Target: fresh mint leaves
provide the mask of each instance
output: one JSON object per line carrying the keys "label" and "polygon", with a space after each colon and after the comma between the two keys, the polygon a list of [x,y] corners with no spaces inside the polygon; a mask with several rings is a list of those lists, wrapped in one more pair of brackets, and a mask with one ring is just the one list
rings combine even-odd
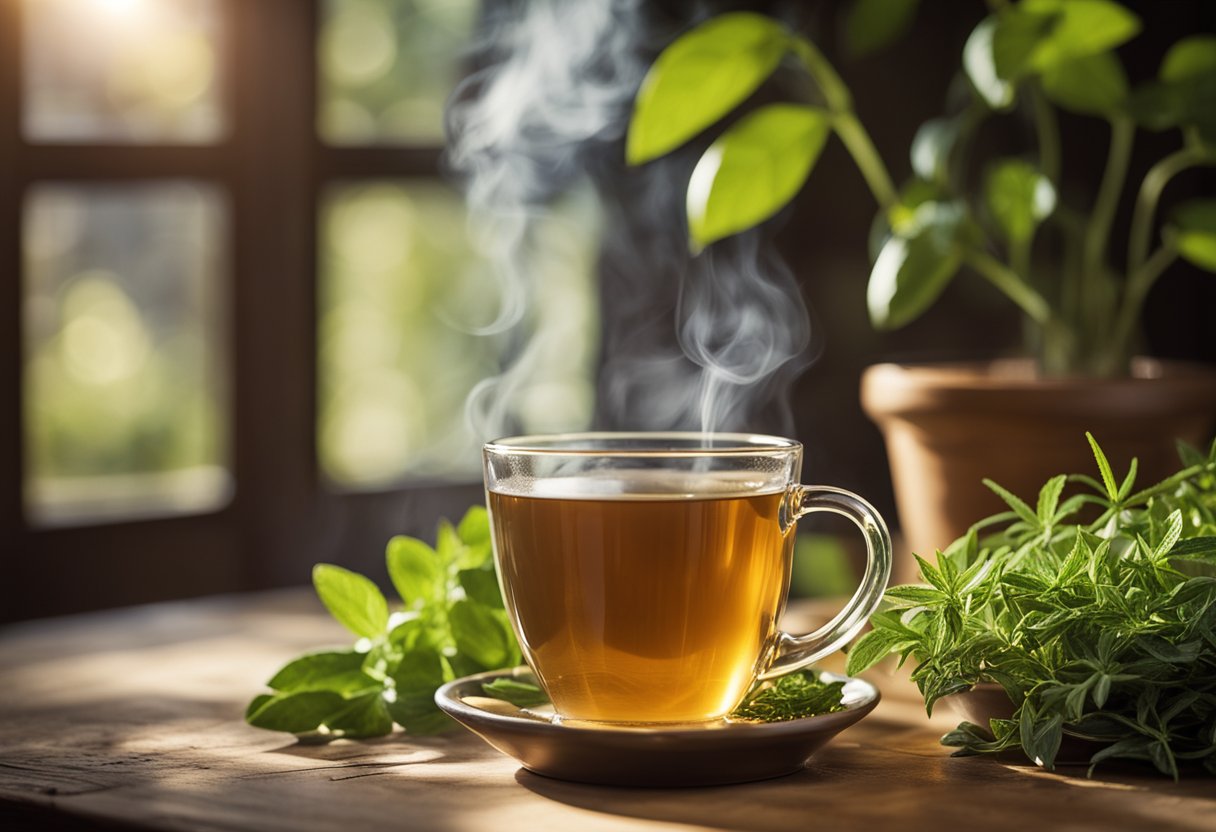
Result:
{"label": "fresh mint leaves", "polygon": [[[871,618],[872,628],[849,652],[848,673],[860,673],[891,653],[917,662],[913,675],[930,711],[939,699],[988,681],[1002,686],[1015,708],[1014,719],[992,719],[987,727],[964,722],[941,740],[968,755],[1020,747],[1028,758],[1052,770],[1064,737],[1093,742],[1089,769],[1108,759],[1146,760],[1164,774],[1178,778],[1181,764],[1196,763],[1216,775],[1216,443],[1208,454],[1180,446],[1184,468],[1162,482],[1133,494],[1136,466],[1119,482],[1099,446],[1088,433],[1100,476],[1053,477],[1040,492],[1035,508],[993,483],[987,483],[1011,509],[981,522],[938,556],[936,565],[918,558],[924,585],[890,587],[883,610]],[[1066,483],[1082,487],[1080,492],[1061,501]]]}
{"label": "fresh mint leaves", "polygon": [[247,710],[246,721],[257,727],[293,733],[307,740],[370,737],[391,733],[395,722],[412,733],[432,733],[450,727],[451,721],[434,705],[434,691],[446,681],[471,673],[519,665],[521,655],[504,610],[492,561],[488,517],[484,508],[473,507],[456,527],[441,520],[434,548],[419,540],[402,536],[392,538],[387,546],[386,561],[390,578],[402,601],[402,608],[390,613],[388,600],[370,578],[334,565],[318,564],[313,571],[313,583],[319,598],[335,619],[358,638],[353,648],[312,652],[286,663],[267,683],[272,692],[254,697]]}

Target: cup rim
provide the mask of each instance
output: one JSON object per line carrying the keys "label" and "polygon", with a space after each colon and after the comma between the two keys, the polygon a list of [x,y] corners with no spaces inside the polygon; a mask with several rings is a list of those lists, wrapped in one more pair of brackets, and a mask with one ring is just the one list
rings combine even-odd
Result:
{"label": "cup rim", "polygon": [[[785,454],[802,450],[803,444],[797,440],[769,435],[739,432],[654,431],[594,431],[510,436],[486,442],[483,447],[485,454],[622,457],[705,457]],[[654,447],[612,447],[613,442],[627,443],[652,442]],[[712,447],[704,447],[705,442],[715,443]],[[681,447],[681,442],[690,444]]]}

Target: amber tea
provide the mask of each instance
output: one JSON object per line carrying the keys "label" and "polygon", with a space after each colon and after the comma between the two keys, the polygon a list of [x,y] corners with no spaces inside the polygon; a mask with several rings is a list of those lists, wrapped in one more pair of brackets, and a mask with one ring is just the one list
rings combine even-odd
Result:
{"label": "amber tea", "polygon": [[534,482],[526,496],[489,492],[497,556],[507,604],[525,653],[562,717],[603,722],[682,722],[715,719],[734,709],[760,671],[775,638],[787,588],[793,533],[784,534],[777,514],[786,491],[752,492],[736,477],[642,471]]}

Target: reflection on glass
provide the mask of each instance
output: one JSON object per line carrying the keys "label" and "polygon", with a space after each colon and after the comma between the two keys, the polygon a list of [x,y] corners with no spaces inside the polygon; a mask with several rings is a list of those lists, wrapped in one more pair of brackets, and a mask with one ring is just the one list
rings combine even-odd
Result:
{"label": "reflection on glass", "polygon": [[149,185],[115,186],[38,185],[27,195],[24,217],[24,360],[25,500],[27,517],[36,524],[56,523],[205,510],[223,504],[229,496],[222,351],[218,338],[223,260],[223,203],[215,189],[183,182]]}
{"label": "reflection on glass", "polygon": [[497,319],[502,298],[491,264],[474,253],[466,234],[466,215],[460,198],[439,182],[413,180],[339,185],[330,189],[322,205],[319,329],[319,456],[328,478],[345,487],[377,488],[409,479],[479,480],[480,443],[489,437],[477,435],[465,420],[465,403],[476,384],[501,372],[505,355],[519,346],[521,336],[536,335],[526,378],[511,390],[510,412],[527,431],[577,430],[589,426],[594,404],[594,368],[599,338],[594,259],[597,248],[597,220],[590,199],[570,199],[559,215],[538,228],[533,262],[536,297],[522,324],[512,333],[480,334]]}
{"label": "reflection on glass", "polygon": [[202,143],[218,140],[225,129],[220,96],[219,34],[220,12],[218,0],[24,0],[21,11],[25,22],[23,133],[28,140],[46,142],[80,142],[84,141]]}
{"label": "reflection on glass", "polygon": [[319,76],[318,129],[322,140],[335,145],[396,144],[439,144],[443,138],[443,104],[459,79],[461,54],[470,37],[477,13],[477,0],[324,0],[318,51]]}

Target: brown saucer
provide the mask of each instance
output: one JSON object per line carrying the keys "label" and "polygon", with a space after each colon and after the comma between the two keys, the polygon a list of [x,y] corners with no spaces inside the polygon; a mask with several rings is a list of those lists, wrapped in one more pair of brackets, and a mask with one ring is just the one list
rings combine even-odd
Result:
{"label": "brown saucer", "polygon": [[449,682],[436,692],[436,703],[446,713],[534,773],[563,780],[618,786],[675,787],[720,785],[773,778],[801,770],[813,754],[837,734],[862,719],[879,703],[879,690],[864,680],[820,672],[823,681],[845,681],[841,702],[847,710],[785,722],[767,723],[723,722],[701,727],[653,728],[614,728],[573,726],[555,721],[551,708],[523,709],[484,695],[481,685],[505,677],[535,682],[527,668],[478,674]]}

